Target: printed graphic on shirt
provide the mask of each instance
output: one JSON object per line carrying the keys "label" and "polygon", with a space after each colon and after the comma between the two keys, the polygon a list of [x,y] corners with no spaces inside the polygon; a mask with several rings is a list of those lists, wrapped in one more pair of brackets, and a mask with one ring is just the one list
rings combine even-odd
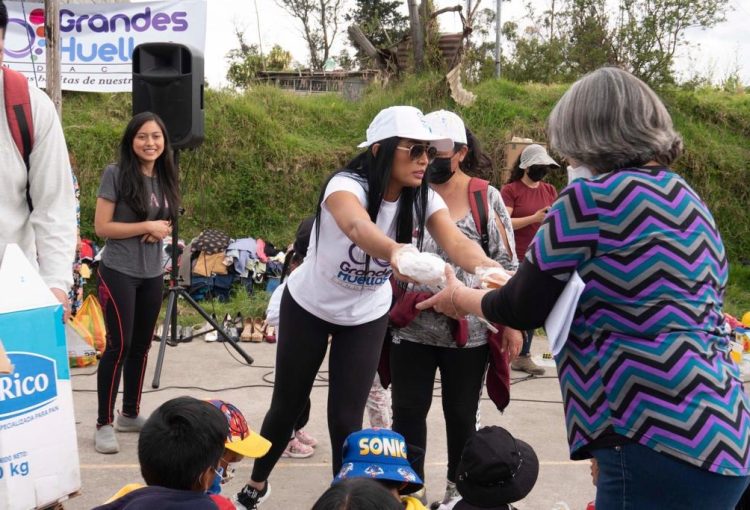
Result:
{"label": "printed graphic on shirt", "polygon": [[379,288],[388,281],[393,272],[390,267],[390,262],[386,260],[371,257],[368,271],[366,268],[366,253],[353,243],[349,246],[348,253],[348,258],[340,263],[338,273],[333,279],[334,283],[345,288],[355,290],[364,290],[373,291]]}

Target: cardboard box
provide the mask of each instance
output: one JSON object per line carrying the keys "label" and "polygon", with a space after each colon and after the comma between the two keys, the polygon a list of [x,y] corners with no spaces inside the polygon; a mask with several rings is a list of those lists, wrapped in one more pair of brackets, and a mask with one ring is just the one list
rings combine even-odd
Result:
{"label": "cardboard box", "polygon": [[81,488],[79,462],[68,357],[62,318],[62,308],[16,244],[6,246],[0,266],[0,341],[12,368],[8,369],[7,363],[0,363],[8,373],[0,373],[0,508],[12,510],[27,510],[41,507],[66,499]]}

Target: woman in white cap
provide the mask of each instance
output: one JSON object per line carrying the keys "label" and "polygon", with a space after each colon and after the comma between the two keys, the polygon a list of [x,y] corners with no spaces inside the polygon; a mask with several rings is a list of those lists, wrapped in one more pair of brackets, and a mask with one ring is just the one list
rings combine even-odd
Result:
{"label": "woman in white cap", "polygon": [[[456,471],[464,444],[475,431],[478,403],[489,358],[488,329],[476,317],[468,317],[461,339],[456,337],[457,322],[445,315],[428,309],[414,316],[407,325],[401,319],[400,307],[410,306],[412,300],[406,299],[395,305],[390,353],[390,370],[393,387],[394,430],[405,436],[407,443],[427,450],[427,415],[431,406],[436,372],[440,371],[442,401],[448,449],[447,485],[443,501],[447,502],[458,495],[455,487]],[[446,202],[451,219],[460,231],[478,246],[482,245],[482,232],[486,232],[486,254],[507,270],[516,271],[518,263],[514,253],[513,230],[511,220],[498,190],[484,181],[486,192],[482,206],[489,213],[479,229],[472,211],[470,197],[473,189],[470,185],[479,174],[492,172],[492,162],[481,150],[478,140],[466,127],[459,116],[449,111],[441,110],[426,114],[425,120],[434,133],[454,140],[453,145],[438,152],[428,171],[427,179],[431,187]],[[430,235],[425,235],[423,249],[449,261],[449,256]],[[522,342],[520,331],[510,331],[506,334],[514,337],[511,347],[517,354]],[[459,267],[455,267],[457,276],[470,286],[473,276]],[[410,293],[431,292],[428,287],[416,284],[409,287]],[[425,477],[423,460],[414,466],[420,477]]]}
{"label": "woman in white cap", "polygon": [[[543,145],[531,144],[524,149],[511,172],[509,180],[501,189],[503,199],[510,214],[515,236],[517,258],[522,261],[529,246],[550,207],[557,197],[557,190],[550,184],[543,181],[549,170],[560,167],[547,153]],[[519,357],[513,361],[511,367],[515,370],[521,371],[534,375],[543,375],[546,371],[532,361],[530,354],[530,350],[534,329],[525,332],[523,346]]]}
{"label": "woman in white cap", "polygon": [[411,248],[412,234],[416,229],[417,247],[422,244],[426,229],[460,267],[472,271],[478,266],[497,266],[496,262],[486,256],[479,245],[462,235],[451,219],[444,201],[428,187],[424,178],[428,165],[438,149],[446,150],[453,146],[453,141],[432,133],[418,108],[397,106],[380,111],[367,130],[367,140],[359,146],[367,149],[326,180],[321,193],[306,259],[290,276],[281,303],[275,381],[271,405],[260,430],[274,445],[267,455],[256,461],[248,484],[237,495],[238,507],[254,508],[270,494],[267,479],[285,447],[295,422],[305,405],[328,347],[328,336],[332,336],[329,369],[328,423],[332,449],[332,469],[335,474],[341,469],[341,449],[346,436],[361,428],[366,401],[377,368],[392,300],[390,276],[403,280],[395,262],[400,249]]}

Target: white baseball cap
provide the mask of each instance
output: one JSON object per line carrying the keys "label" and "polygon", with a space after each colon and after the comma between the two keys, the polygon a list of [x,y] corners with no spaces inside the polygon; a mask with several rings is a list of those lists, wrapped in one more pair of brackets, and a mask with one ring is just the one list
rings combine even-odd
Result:
{"label": "white baseball cap", "polygon": [[[434,134],[451,139],[455,143],[467,144],[466,129],[462,119],[456,114],[450,111],[442,110],[438,110],[425,115],[424,119]],[[437,150],[444,150],[439,148]]]}
{"label": "white baseball cap", "polygon": [[433,133],[427,124],[423,114],[419,109],[409,106],[394,106],[382,110],[378,113],[370,124],[366,132],[366,141],[357,146],[363,148],[388,138],[395,137],[428,142],[440,151],[446,151],[451,149],[453,145],[453,140]]}
{"label": "white baseball cap", "polygon": [[550,157],[543,146],[536,144],[531,144],[524,149],[520,157],[520,168],[525,169],[533,165],[546,165],[558,167],[561,166]]}

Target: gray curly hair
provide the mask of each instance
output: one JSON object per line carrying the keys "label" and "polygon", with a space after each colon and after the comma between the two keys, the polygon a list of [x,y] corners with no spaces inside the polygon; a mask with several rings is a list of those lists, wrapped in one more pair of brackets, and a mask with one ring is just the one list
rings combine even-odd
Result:
{"label": "gray curly hair", "polygon": [[682,139],[674,129],[671,117],[660,99],[650,87],[630,73],[614,67],[603,67],[576,81],[557,103],[549,116],[547,127],[550,144],[559,154],[585,164],[598,173],[603,173],[623,168],[640,166],[653,160],[668,167],[682,153]]}

